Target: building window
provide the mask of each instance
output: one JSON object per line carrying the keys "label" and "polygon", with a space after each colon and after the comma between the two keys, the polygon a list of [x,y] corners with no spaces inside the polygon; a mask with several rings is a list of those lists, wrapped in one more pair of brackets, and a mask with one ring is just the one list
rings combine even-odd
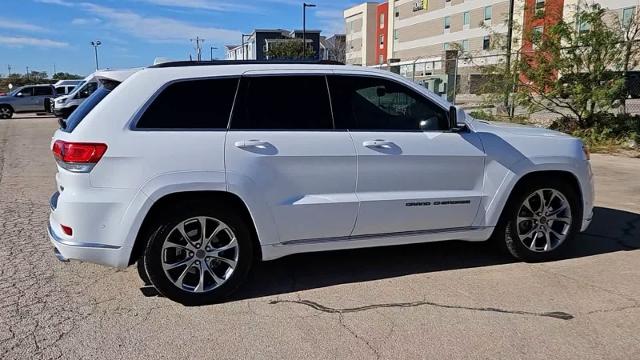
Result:
{"label": "building window", "polygon": [[450,16],[445,16],[444,19],[444,29],[450,29],[451,24],[451,20]]}
{"label": "building window", "polygon": [[545,0],[536,0],[535,3],[535,11],[543,10],[545,6]]}
{"label": "building window", "polygon": [[444,43],[443,46],[443,48],[445,51],[449,49],[449,43]]}
{"label": "building window", "polygon": [[397,29],[395,29],[393,33],[394,39],[394,40],[398,40],[399,38],[399,33]]}
{"label": "building window", "polygon": [[384,46],[384,35],[379,35],[379,44],[381,47]]}
{"label": "building window", "polygon": [[629,26],[630,22],[631,23],[636,11],[636,9],[635,7],[631,7],[629,8],[625,8],[623,11],[623,18],[622,22],[624,26]]}
{"label": "building window", "polygon": [[380,14],[380,20],[379,18],[380,23],[380,25],[379,23],[380,28],[384,28],[385,14],[383,13]]}
{"label": "building window", "polygon": [[492,18],[492,6],[488,6],[484,8],[484,20],[486,21],[490,21]]}
{"label": "building window", "polygon": [[377,63],[382,64],[384,63],[384,57],[383,55],[379,55],[379,60],[378,58],[379,62]]}
{"label": "building window", "polygon": [[462,50],[466,52],[470,51],[469,50],[469,40],[463,40],[462,43]]}
{"label": "building window", "polygon": [[533,28],[532,33],[532,39],[533,47],[535,50],[538,46],[538,45],[542,40],[543,33],[544,31],[544,27],[542,26],[537,26]]}
{"label": "building window", "polygon": [[400,13],[399,15],[399,11],[396,11],[395,13],[395,17],[399,17]]}
{"label": "building window", "polygon": [[491,45],[490,44],[490,37],[489,35],[485,35],[483,39],[483,50],[489,50]]}
{"label": "building window", "polygon": [[463,25],[470,25],[470,11],[469,13],[468,11],[463,13]]}

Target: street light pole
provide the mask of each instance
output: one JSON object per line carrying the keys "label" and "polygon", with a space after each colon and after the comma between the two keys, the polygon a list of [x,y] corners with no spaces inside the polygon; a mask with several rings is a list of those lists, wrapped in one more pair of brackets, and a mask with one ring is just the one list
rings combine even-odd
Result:
{"label": "street light pole", "polygon": [[98,48],[101,44],[101,41],[97,40],[98,41],[92,41],[91,44],[94,48],[95,58],[96,67],[96,71],[99,70],[98,53]]}
{"label": "street light pole", "polygon": [[211,54],[210,57],[211,62],[213,59],[213,50],[217,50],[219,48],[215,47],[212,46],[210,49]]}
{"label": "street light pole", "polygon": [[317,6],[314,4],[303,3],[303,59],[306,59],[306,8],[308,7],[312,8]]}

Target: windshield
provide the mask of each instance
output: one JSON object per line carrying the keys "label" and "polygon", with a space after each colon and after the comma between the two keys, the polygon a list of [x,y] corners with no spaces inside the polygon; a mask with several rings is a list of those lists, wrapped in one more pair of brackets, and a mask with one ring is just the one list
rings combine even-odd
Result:
{"label": "windshield", "polygon": [[83,81],[75,87],[68,95],[71,97],[75,96],[75,94],[81,90],[86,84],[87,82],[85,81]]}
{"label": "windshield", "polygon": [[101,86],[92,94],[75,110],[72,113],[66,121],[66,122],[61,124],[61,130],[65,131],[70,133],[76,128],[95,106],[101,102],[110,92],[108,88]]}

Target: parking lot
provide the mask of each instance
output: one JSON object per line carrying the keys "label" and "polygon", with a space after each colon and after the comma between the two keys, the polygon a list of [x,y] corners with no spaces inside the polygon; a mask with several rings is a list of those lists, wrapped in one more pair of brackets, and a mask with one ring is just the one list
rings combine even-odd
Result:
{"label": "parking lot", "polygon": [[144,354],[144,358],[211,358],[380,359],[446,358],[467,359],[486,358],[639,359],[640,351],[640,159],[593,154],[592,161],[596,178],[597,204],[593,225],[577,239],[566,260],[539,264],[515,263],[486,244],[455,242],[300,255],[258,265],[247,285],[228,303],[199,307],[185,307],[158,296],[144,286],[134,267],[122,271],[79,262],[61,263],[56,260],[46,234],[49,195],[53,192],[55,167],[48,143],[57,124],[55,118],[21,114],[10,120],[0,120],[0,359],[29,358],[129,358]]}

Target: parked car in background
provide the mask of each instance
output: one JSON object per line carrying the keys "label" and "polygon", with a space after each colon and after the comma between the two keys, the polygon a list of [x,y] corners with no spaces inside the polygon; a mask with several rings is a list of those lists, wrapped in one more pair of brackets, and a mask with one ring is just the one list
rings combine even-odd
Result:
{"label": "parked car in background", "polygon": [[255,260],[270,260],[298,253],[449,240],[484,241],[492,238],[518,260],[541,261],[557,258],[577,234],[587,228],[593,216],[594,189],[588,151],[579,139],[547,129],[478,121],[425,88],[391,72],[344,65],[254,63],[242,62],[164,63],[140,71],[126,81],[99,88],[54,134],[51,145],[57,164],[57,192],[52,196],[48,231],[57,256],[123,268],[138,262],[140,274],[167,298],[187,304],[200,304],[224,300],[245,280]]}
{"label": "parked car in background", "polygon": [[54,96],[55,96],[55,87],[49,84],[40,84],[38,85],[28,85],[20,87],[12,91],[8,94],[4,96],[0,96],[0,118],[4,119],[11,118],[14,113],[25,112],[30,112],[45,111],[45,100]]}
{"label": "parked car in background", "polygon": [[68,118],[71,114],[76,109],[91,95],[99,88],[101,79],[110,79],[115,78],[122,81],[140,69],[124,69],[122,70],[100,70],[93,73],[76,85],[76,88],[67,95],[61,96],[54,99],[51,103],[49,111],[58,117],[64,119]]}

